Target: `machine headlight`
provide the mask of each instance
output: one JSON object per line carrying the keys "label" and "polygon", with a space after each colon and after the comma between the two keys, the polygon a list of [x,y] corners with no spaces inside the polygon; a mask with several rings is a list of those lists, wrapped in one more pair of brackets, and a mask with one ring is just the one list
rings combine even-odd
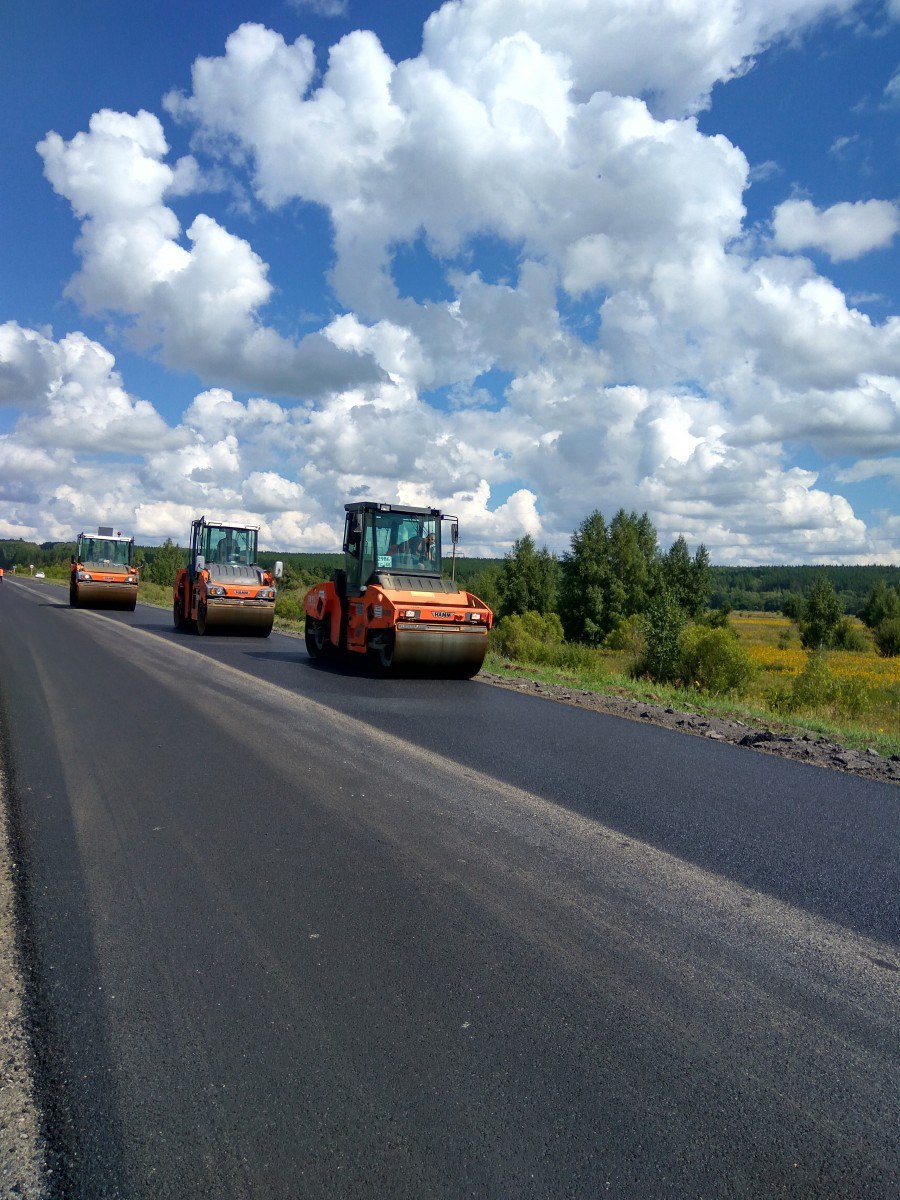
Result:
{"label": "machine headlight", "polygon": [[207,585],[207,592],[208,596],[218,597],[225,596],[226,592],[225,588],[223,586],[215,585]]}
{"label": "machine headlight", "polygon": [[86,581],[92,581],[92,575],[88,573],[80,570],[77,574],[77,580],[81,582]]}
{"label": "machine headlight", "polygon": [[274,600],[276,593],[274,588],[260,589],[256,594],[256,598],[260,600]]}
{"label": "machine headlight", "polygon": [[402,617],[407,620],[416,620],[420,618],[420,610],[412,609],[407,609],[402,611]]}
{"label": "machine headlight", "polygon": [[131,584],[137,584],[138,582],[137,577],[133,576],[128,576],[126,579],[126,583]]}

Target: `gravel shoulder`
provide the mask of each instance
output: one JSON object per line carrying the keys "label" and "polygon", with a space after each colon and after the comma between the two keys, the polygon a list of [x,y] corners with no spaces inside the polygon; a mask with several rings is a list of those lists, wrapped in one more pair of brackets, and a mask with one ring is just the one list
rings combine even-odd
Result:
{"label": "gravel shoulder", "polygon": [[713,740],[732,743],[752,751],[790,759],[879,781],[900,784],[900,754],[886,758],[873,749],[861,751],[846,747],[814,734],[791,733],[698,713],[688,713],[630,698],[603,694],[519,677],[513,677],[482,671],[476,678],[487,684],[537,696],[547,700],[654,725]]}
{"label": "gravel shoulder", "polygon": [[3,772],[0,766],[0,998],[0,1156],[0,1196],[44,1200],[48,1195],[46,1163],[40,1118],[31,1071],[30,1053],[24,1012],[25,1000],[25,973],[17,941],[15,863],[11,849],[8,802]]}

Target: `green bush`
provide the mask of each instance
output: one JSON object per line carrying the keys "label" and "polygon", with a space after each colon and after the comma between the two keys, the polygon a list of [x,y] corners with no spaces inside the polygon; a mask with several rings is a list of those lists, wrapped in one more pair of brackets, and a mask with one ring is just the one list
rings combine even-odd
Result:
{"label": "green bush", "polygon": [[787,713],[801,712],[814,713],[829,709],[836,715],[851,718],[856,718],[871,710],[874,700],[873,690],[862,680],[852,677],[835,678],[828,664],[826,654],[821,650],[809,654],[803,670],[794,678],[790,689],[776,688],[767,692],[766,698],[768,706],[775,711]]}
{"label": "green bush", "polygon": [[296,594],[279,592],[276,599],[275,614],[280,618],[295,622],[302,623],[305,618],[305,611],[301,600]]}
{"label": "green bush", "polygon": [[662,587],[647,608],[644,621],[646,644],[645,653],[635,665],[635,675],[646,674],[656,682],[670,682],[680,677],[679,638],[685,622],[684,613],[669,590]]}
{"label": "green bush", "polygon": [[678,645],[680,677],[687,686],[697,686],[710,694],[742,693],[754,673],[753,663],[741,645],[736,631],[730,628],[711,628],[701,625],[690,625],[681,633]]}
{"label": "green bush", "polygon": [[729,617],[732,610],[726,603],[723,607],[715,609],[709,609],[703,614],[699,620],[699,624],[704,624],[713,629],[726,629],[730,628]]}
{"label": "green bush", "polygon": [[884,580],[879,580],[875,585],[866,602],[860,610],[860,618],[869,628],[875,630],[885,619],[900,619],[900,586],[890,588]]}
{"label": "green bush", "polygon": [[821,709],[832,703],[836,694],[836,682],[830,669],[825,652],[819,650],[809,653],[803,670],[793,679],[790,698],[790,707],[792,711],[802,710],[813,711]]}
{"label": "green bush", "polygon": [[871,688],[861,679],[853,677],[842,677],[836,683],[833,703],[839,713],[851,718],[856,718],[871,710],[873,703],[873,696]]}
{"label": "green bush", "polygon": [[876,644],[880,654],[885,657],[893,657],[900,656],[900,618],[890,617],[883,620],[877,627],[874,635]]}
{"label": "green bush", "polygon": [[618,624],[609,634],[604,643],[606,647],[613,650],[630,652],[634,654],[645,651],[646,643],[643,618],[639,614],[634,614],[621,620]]}
{"label": "green bush", "polygon": [[835,629],[833,639],[833,646],[838,649],[855,652],[866,652],[869,647],[868,641],[863,631],[848,617],[843,617]]}
{"label": "green bush", "polygon": [[784,600],[781,611],[784,616],[793,621],[798,623],[803,619],[805,612],[805,602],[801,594],[795,593],[790,593]]}
{"label": "green bush", "polygon": [[765,699],[766,707],[773,712],[780,713],[789,713],[793,711],[792,704],[792,693],[790,688],[786,688],[782,686],[776,686],[765,690]]}
{"label": "green bush", "polygon": [[509,658],[526,658],[533,644],[556,645],[563,643],[563,629],[559,618],[556,613],[544,614],[532,611],[521,614],[516,614],[503,617],[494,628],[491,635],[492,645],[500,653]]}
{"label": "green bush", "polygon": [[585,645],[564,642],[561,621],[555,613],[545,614],[530,612],[520,615],[511,615],[501,619],[491,632],[491,649],[505,657],[526,664],[597,674],[602,671],[602,661],[596,651]]}

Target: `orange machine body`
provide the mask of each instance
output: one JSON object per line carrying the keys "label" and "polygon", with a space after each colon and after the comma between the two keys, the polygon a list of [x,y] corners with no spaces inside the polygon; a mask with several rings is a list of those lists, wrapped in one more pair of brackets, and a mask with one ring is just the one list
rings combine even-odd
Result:
{"label": "orange machine body", "polygon": [[435,674],[473,675],[482,667],[494,614],[478,597],[458,587],[453,578],[443,577],[440,549],[441,522],[450,522],[455,552],[457,521],[433,509],[414,509],[382,504],[348,504],[344,538],[345,568],[334,573],[333,579],[310,587],[305,599],[307,649],[314,659],[339,650],[352,655],[366,655],[378,670],[387,671],[397,667],[416,667]]}
{"label": "orange machine body", "polygon": [[190,557],[189,565],[178,569],[173,588],[173,614],[175,626],[180,629],[194,627],[202,635],[212,632],[239,633],[262,637],[268,637],[273,627],[276,596],[276,580],[281,574],[281,564],[277,562],[273,573],[257,565],[258,528],[249,526],[237,526],[207,521],[202,517],[192,522]]}
{"label": "orange machine body", "polygon": [[132,612],[136,608],[140,576],[133,564],[135,540],[120,533],[114,533],[112,528],[100,527],[96,535],[83,533],[78,534],[75,554],[72,559],[70,574],[69,601],[72,607],[113,608]]}

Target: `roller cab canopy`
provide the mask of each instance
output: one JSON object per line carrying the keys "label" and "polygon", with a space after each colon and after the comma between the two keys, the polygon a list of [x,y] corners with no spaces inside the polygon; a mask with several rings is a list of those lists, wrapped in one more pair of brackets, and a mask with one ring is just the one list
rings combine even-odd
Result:
{"label": "roller cab canopy", "polygon": [[76,556],[77,562],[85,566],[101,567],[112,573],[128,573],[132,568],[134,552],[134,538],[102,529],[96,534],[79,533],[77,541]]}
{"label": "roller cab canopy", "polygon": [[373,582],[390,591],[458,592],[454,579],[442,579],[442,524],[449,523],[454,554],[458,532],[458,519],[431,508],[414,508],[364,502],[347,504],[344,537],[346,584],[348,592],[358,591]]}

